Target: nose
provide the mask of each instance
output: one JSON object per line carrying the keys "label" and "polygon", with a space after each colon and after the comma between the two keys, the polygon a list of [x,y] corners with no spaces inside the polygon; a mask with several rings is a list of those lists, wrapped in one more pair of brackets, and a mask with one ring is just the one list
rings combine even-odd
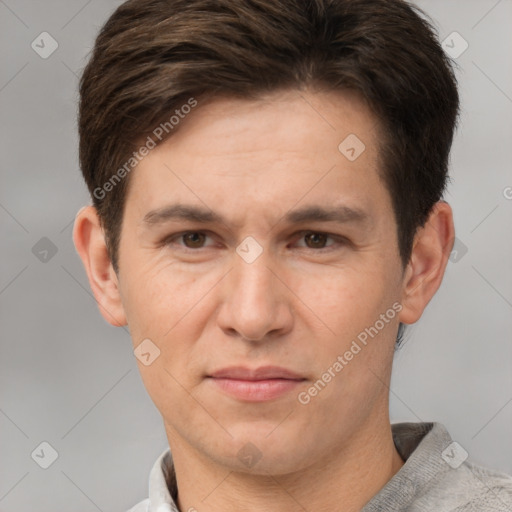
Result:
{"label": "nose", "polygon": [[226,334],[239,337],[245,340],[256,342],[266,341],[284,335],[291,330],[293,323],[293,316],[290,301],[290,293],[281,280],[276,277],[280,272],[264,253],[255,261],[248,263],[236,254],[234,255],[233,268],[226,277],[224,285],[224,298],[217,319],[219,325]]}

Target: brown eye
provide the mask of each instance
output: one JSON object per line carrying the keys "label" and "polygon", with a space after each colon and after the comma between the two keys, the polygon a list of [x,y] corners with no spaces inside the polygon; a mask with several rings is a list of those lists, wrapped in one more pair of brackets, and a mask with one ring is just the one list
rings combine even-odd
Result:
{"label": "brown eye", "polygon": [[182,236],[183,241],[185,246],[189,248],[199,248],[203,246],[206,237],[204,233],[196,232],[190,232],[192,233],[187,233]]}
{"label": "brown eye", "polygon": [[328,235],[320,233],[309,233],[304,236],[305,242],[306,240],[306,245],[310,248],[318,249],[319,248],[324,248],[328,237]]}

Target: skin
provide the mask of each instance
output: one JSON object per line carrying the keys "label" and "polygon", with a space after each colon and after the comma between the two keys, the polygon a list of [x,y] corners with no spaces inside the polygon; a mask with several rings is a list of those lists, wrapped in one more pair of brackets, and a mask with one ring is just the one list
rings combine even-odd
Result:
{"label": "skin", "polygon": [[[273,93],[255,102],[222,97],[198,106],[179,126],[179,130],[142,160],[130,177],[119,249],[119,275],[113,271],[95,208],[86,206],[77,216],[73,236],[103,317],[113,325],[129,325],[135,349],[147,337],[160,349],[160,356],[148,367],[137,361],[146,389],[161,413],[176,467],[180,509],[203,511],[359,511],[403,465],[392,441],[388,407],[389,387],[395,340],[399,323],[415,323],[441,283],[454,238],[452,211],[446,202],[437,202],[426,225],[416,233],[412,255],[405,269],[399,257],[396,225],[390,196],[378,173],[378,122],[356,93],[331,93],[308,90]],[[233,364],[253,368],[272,364],[292,370],[304,378],[288,393],[265,402],[247,402],[225,394],[207,375]],[[402,309],[305,405],[298,401],[298,393],[307,391],[350,347],[358,334],[374,324],[396,302]],[[159,223],[143,222],[148,213],[176,203],[201,207],[223,216],[223,222],[200,222],[178,218]],[[290,211],[309,206],[359,209],[366,215],[362,221],[285,221]],[[367,147],[352,163],[337,148],[348,134],[355,134]],[[249,264],[235,250],[248,235],[256,239],[263,253]],[[236,455],[251,448],[261,458],[251,466]]]}

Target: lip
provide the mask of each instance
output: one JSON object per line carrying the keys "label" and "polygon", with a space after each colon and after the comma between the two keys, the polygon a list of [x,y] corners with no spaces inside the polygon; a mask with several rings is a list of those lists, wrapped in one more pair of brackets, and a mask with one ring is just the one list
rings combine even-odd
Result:
{"label": "lip", "polygon": [[280,397],[295,389],[305,378],[294,372],[285,368],[274,366],[266,366],[253,369],[238,366],[220,369],[207,376],[220,390],[238,400],[252,402],[260,402],[272,400]]}
{"label": "lip", "polygon": [[218,378],[233,379],[251,381],[257,381],[271,379],[304,380],[304,377],[292,371],[282,367],[274,366],[263,366],[258,368],[252,369],[240,366],[234,366],[218,370],[210,374],[209,377]]}

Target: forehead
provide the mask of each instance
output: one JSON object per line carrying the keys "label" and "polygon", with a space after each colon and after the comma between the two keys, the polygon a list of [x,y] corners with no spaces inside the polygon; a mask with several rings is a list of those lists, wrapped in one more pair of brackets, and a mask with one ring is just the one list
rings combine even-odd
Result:
{"label": "forehead", "polygon": [[304,199],[337,202],[345,196],[349,202],[360,202],[359,206],[372,209],[372,202],[386,200],[387,193],[379,177],[378,160],[378,126],[375,116],[357,94],[348,92],[342,94],[337,92],[286,91],[267,95],[256,101],[227,98],[217,98],[197,107],[180,121],[179,129],[140,161],[132,175],[127,200],[138,204],[139,216],[143,216],[150,210],[159,208],[172,199],[185,199],[210,208],[230,205],[241,210],[273,204],[288,208]]}
{"label": "forehead", "polygon": [[[228,152],[231,156],[241,150],[260,150],[264,148],[273,149],[277,144],[280,151],[299,149],[308,141],[307,150],[326,147],[337,149],[338,143],[351,133],[366,141],[370,151],[366,156],[372,153],[371,148],[377,127],[377,120],[360,95],[354,91],[338,92],[322,92],[287,90],[263,95],[257,100],[248,100],[229,97],[216,97],[202,104],[200,99],[198,107],[180,120],[176,132],[161,147],[180,147],[203,152],[209,150]],[[194,147],[198,137],[204,138],[202,147]],[[243,147],[239,146],[243,137]],[[216,141],[210,145],[208,141]]]}

